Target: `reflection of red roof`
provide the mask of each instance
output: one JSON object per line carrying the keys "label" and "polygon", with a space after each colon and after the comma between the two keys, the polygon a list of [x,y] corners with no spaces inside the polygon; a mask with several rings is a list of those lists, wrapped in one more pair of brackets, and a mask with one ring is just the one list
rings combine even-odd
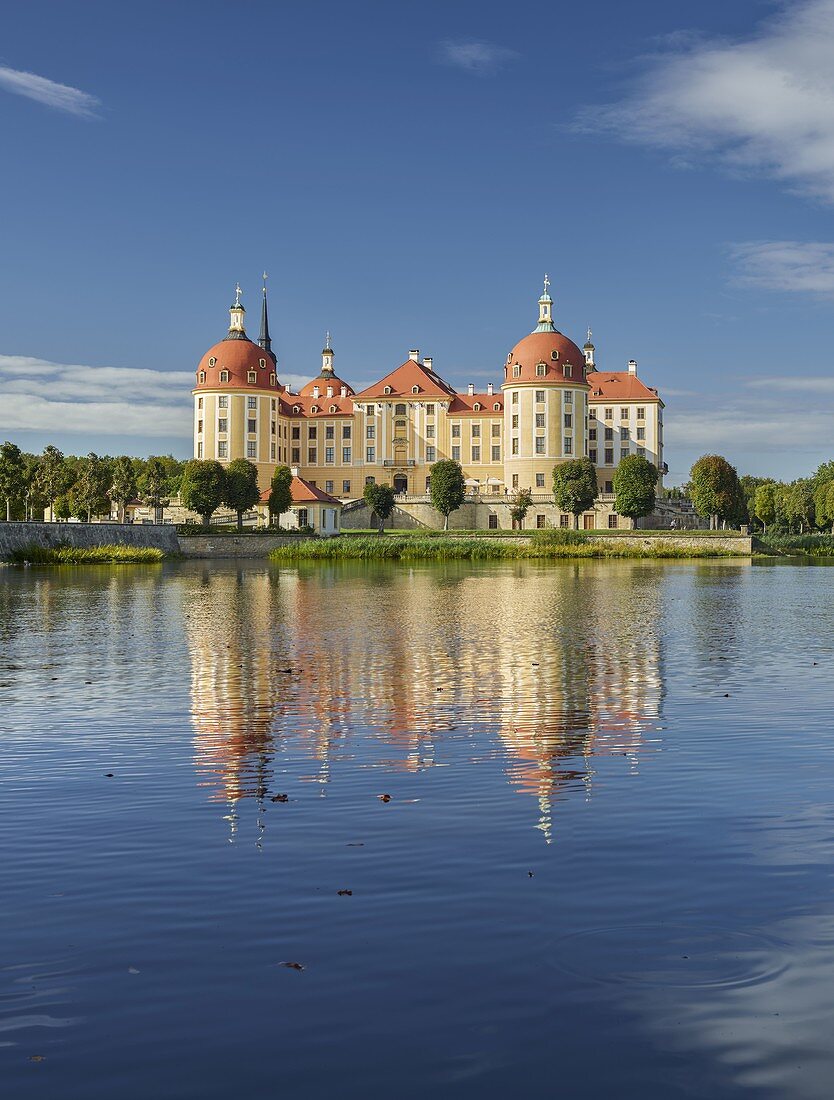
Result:
{"label": "reflection of red roof", "polygon": [[591,388],[588,400],[617,400],[656,402],[663,404],[656,390],[648,387],[634,374],[626,372],[592,372],[587,375],[587,380]]}
{"label": "reflection of red roof", "polygon": [[[505,383],[532,382],[559,383],[569,385],[583,384],[585,356],[575,343],[561,333],[554,332],[533,332],[520,341],[511,351],[504,369]],[[521,368],[520,377],[512,377],[512,366],[518,364]],[[545,366],[545,376],[537,376],[536,368],[542,362]],[[564,369],[569,363],[571,370],[571,377],[565,377]]]}
{"label": "reflection of red roof", "polygon": [[[372,397],[397,396],[412,396],[446,398],[453,396],[455,391],[435,373],[416,361],[410,359],[391,372],[376,383],[356,395],[357,399]],[[390,394],[385,392],[386,388],[390,388]],[[417,387],[416,394],[413,387]]]}
{"label": "reflection of red roof", "polygon": [[[270,383],[270,375],[275,376],[275,365],[268,353],[258,345],[247,339],[227,339],[216,344],[207,351],[198,364],[195,389],[230,389],[239,388],[268,390],[274,393],[279,392],[281,388],[277,381]],[[229,381],[220,382],[220,371],[229,371]],[[252,383],[247,380],[250,371],[256,372],[257,381]],[[199,373],[204,371],[206,376],[205,382],[199,382]],[[215,360],[214,366],[209,362]]]}
{"label": "reflection of red roof", "polygon": [[[498,415],[503,413],[504,401],[502,393],[492,394],[481,393],[472,395],[457,394],[451,402],[448,411],[449,415],[482,415],[487,414]],[[477,404],[481,408],[474,408]]]}
{"label": "reflection of red roof", "polygon": [[[341,506],[343,502],[315,486],[306,480],[295,475],[291,482],[291,498],[293,503],[306,503],[314,501]],[[260,496],[260,501],[265,504],[269,502],[271,489],[265,489]]]}

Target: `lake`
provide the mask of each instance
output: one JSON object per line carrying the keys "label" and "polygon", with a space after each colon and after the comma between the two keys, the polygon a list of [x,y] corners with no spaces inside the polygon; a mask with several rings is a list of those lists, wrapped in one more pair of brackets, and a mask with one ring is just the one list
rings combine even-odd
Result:
{"label": "lake", "polygon": [[296,568],[222,562],[0,570],[0,1081],[8,1098],[61,1100],[368,1097],[754,1097],[829,1098],[834,1078],[831,1019],[834,1008],[834,569],[830,568],[717,560],[417,565],[312,563]]}

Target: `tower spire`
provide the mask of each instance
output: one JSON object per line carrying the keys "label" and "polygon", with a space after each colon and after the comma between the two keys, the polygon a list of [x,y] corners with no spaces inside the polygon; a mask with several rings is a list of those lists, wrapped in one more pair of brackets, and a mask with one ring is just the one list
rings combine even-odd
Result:
{"label": "tower spire", "polygon": [[325,340],[325,344],[322,353],[322,376],[329,378],[333,376],[334,369],[333,364],[334,353],[332,347],[331,334],[327,330]]}
{"label": "tower spire", "polygon": [[230,308],[230,324],[227,339],[247,339],[244,324],[245,309],[242,303],[241,298],[242,290],[238,282],[235,289],[235,298],[233,304]]}
{"label": "tower spire", "polygon": [[266,283],[269,275],[264,270],[263,274],[262,303],[260,332],[258,340],[259,346],[267,352],[275,363],[276,357],[272,350],[269,329],[267,294],[267,288]]}
{"label": "tower spire", "polygon": [[550,283],[549,275],[545,272],[544,279],[544,285],[543,292],[538,302],[539,308],[539,318],[535,332],[554,332],[556,331],[552,318],[552,299],[549,294],[548,290]]}

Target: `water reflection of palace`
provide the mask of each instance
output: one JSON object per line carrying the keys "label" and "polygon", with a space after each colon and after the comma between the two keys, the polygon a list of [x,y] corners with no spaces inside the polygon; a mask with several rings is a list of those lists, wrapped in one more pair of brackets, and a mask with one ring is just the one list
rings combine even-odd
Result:
{"label": "water reflection of palace", "polygon": [[374,766],[416,772],[441,761],[462,745],[470,759],[500,758],[511,785],[536,799],[538,826],[549,838],[554,804],[577,790],[591,792],[595,757],[620,756],[624,767],[634,768],[657,724],[662,705],[661,594],[654,575],[629,562],[597,569],[589,566],[539,569],[528,564],[476,572],[469,567],[398,569],[336,565],[304,570],[195,573],[185,613],[192,660],[192,709],[197,770],[211,797],[234,805],[244,796],[267,797],[282,774],[327,784],[342,761],[361,759]]}

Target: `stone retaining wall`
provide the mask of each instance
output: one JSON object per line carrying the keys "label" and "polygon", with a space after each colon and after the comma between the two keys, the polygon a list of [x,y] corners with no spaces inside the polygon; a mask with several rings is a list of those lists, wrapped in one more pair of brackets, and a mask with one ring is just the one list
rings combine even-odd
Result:
{"label": "stone retaining wall", "polygon": [[178,554],[180,549],[175,528],[169,525],[136,525],[112,523],[76,523],[0,522],[0,560],[8,558],[12,552],[34,545],[43,548],[53,548],[62,545],[84,548],[91,548],[103,545],[116,545],[146,548],[157,548],[168,554]]}
{"label": "stone retaining wall", "polygon": [[276,548],[296,543],[306,536],[283,536],[272,533],[235,535],[232,533],[179,536],[179,549],[186,558],[241,558],[264,559]]}

